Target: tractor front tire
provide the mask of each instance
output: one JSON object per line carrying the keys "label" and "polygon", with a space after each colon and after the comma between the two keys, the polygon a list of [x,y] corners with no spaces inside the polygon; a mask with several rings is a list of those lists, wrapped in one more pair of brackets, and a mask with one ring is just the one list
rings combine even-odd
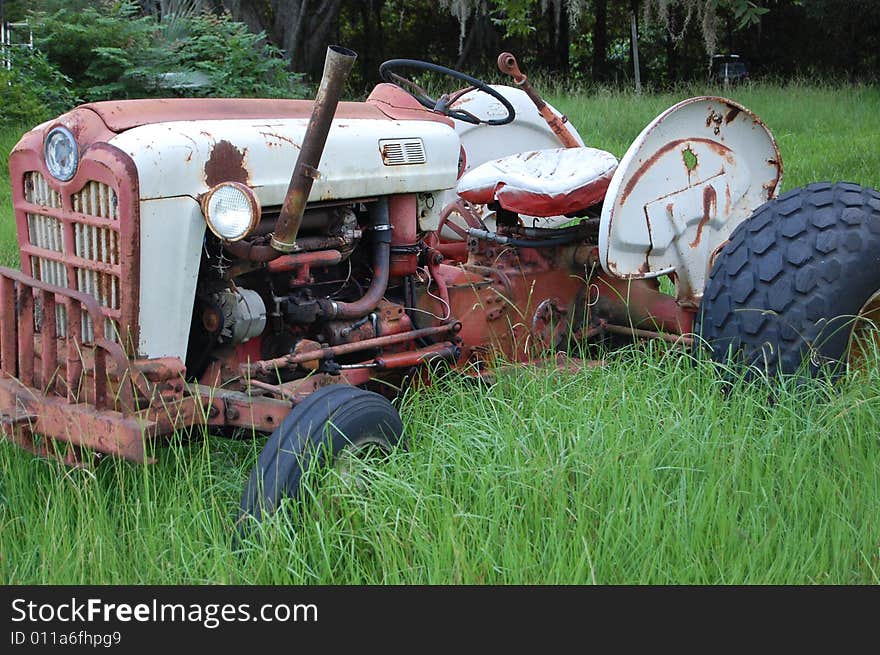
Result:
{"label": "tractor front tire", "polygon": [[699,343],[709,346],[714,361],[759,368],[769,375],[788,374],[840,376],[849,357],[853,329],[862,330],[867,315],[875,320],[880,287],[880,192],[851,183],[817,183],[790,191],[758,208],[751,217],[736,228],[716,260],[699,310],[695,327]]}
{"label": "tractor front tire", "polygon": [[277,510],[283,498],[300,499],[304,475],[332,464],[343,453],[374,446],[384,452],[390,452],[402,440],[403,428],[399,414],[390,402],[380,394],[343,384],[336,384],[319,389],[305,399],[291,411],[267,441],[252,471],[241,501],[239,524],[251,517],[258,521]]}

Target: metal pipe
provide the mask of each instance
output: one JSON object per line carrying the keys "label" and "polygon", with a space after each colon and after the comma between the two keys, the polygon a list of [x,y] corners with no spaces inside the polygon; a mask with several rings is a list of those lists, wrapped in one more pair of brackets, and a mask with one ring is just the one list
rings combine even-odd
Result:
{"label": "metal pipe", "polygon": [[272,359],[242,364],[240,369],[244,375],[265,374],[277,369],[289,368],[304,362],[326,359],[364,350],[415,340],[420,338],[460,332],[462,326],[460,322],[455,321],[440,326],[423,328],[400,333],[303,352],[296,354],[291,354]]}
{"label": "metal pipe", "polygon": [[693,338],[688,336],[665,333],[606,323],[602,327],[603,331],[629,336],[650,339],[662,340],[674,344],[689,347],[693,346]]}
{"label": "metal pipe", "polygon": [[297,267],[306,265],[313,266],[328,266],[337,264],[342,261],[342,254],[337,250],[320,250],[318,251],[305,251],[281,256],[271,261],[267,265],[267,269],[271,273],[287,272],[293,270]]}
{"label": "metal pipe", "polygon": [[[258,264],[269,262],[281,256],[280,252],[268,245],[243,240],[234,242],[224,243],[223,248],[235,258],[249,261]],[[360,231],[356,230],[351,236],[346,235],[336,236],[309,236],[297,239],[298,250],[303,252],[332,249],[342,251],[350,250],[360,237]]]}
{"label": "metal pipe", "polygon": [[449,361],[455,361],[461,356],[461,349],[453,343],[442,343],[431,345],[420,349],[376,357],[374,361],[377,369],[384,370],[414,367],[432,361],[444,360]]}
{"label": "metal pipe", "polygon": [[467,232],[472,237],[478,239],[492,241],[503,245],[507,245],[524,248],[535,248],[556,247],[572,243],[583,240],[583,236],[579,231],[574,233],[563,233],[561,236],[531,240],[522,239],[500,235],[498,233],[476,228],[469,228]]}
{"label": "metal pipe", "polygon": [[355,319],[363,317],[374,310],[385,294],[389,280],[390,268],[391,229],[389,211],[389,206],[387,198],[382,198],[371,207],[372,216],[373,242],[373,277],[369,287],[363,297],[353,302],[339,302],[324,298],[318,301],[322,316],[328,319]]}
{"label": "metal pipe", "polygon": [[323,75],[314,103],[314,107],[292,175],[271,242],[272,247],[276,250],[285,253],[292,252],[296,247],[296,239],[314,179],[319,175],[318,168],[333,118],[344,84],[357,56],[355,52],[339,46],[328,46]]}
{"label": "metal pipe", "polygon": [[570,131],[563,124],[568,120],[563,116],[561,120],[547,105],[540,95],[529,82],[527,76],[522,73],[513,54],[504,51],[498,56],[497,64],[500,71],[511,76],[515,84],[523,90],[533,102],[548,125],[564,147],[569,148],[579,147],[580,145]]}

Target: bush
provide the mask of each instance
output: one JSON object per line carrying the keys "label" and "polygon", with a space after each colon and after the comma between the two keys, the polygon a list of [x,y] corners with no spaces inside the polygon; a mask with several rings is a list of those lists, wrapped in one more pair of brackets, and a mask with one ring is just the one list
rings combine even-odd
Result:
{"label": "bush", "polygon": [[8,54],[11,64],[10,70],[0,66],[0,125],[30,125],[41,122],[68,110],[77,104],[77,99],[72,90],[72,82],[51,63],[43,52],[26,48],[10,48]]}
{"label": "bush", "polygon": [[292,74],[287,69],[287,62],[281,50],[267,43],[263,33],[252,34],[244,24],[234,21],[226,14],[216,17],[206,13],[187,20],[191,37],[176,44],[174,64],[178,66],[188,66],[195,70],[204,72],[210,80],[210,94],[231,97],[305,97],[309,95],[309,90],[301,75]]}
{"label": "bush", "polygon": [[95,0],[85,6],[73,8],[65,6],[31,14],[37,46],[74,82],[75,93],[87,101],[121,98],[158,97],[171,95],[237,97],[304,97],[308,90],[299,77],[289,72],[280,50],[267,44],[264,34],[251,34],[245,25],[232,20],[227,14],[217,16],[206,13],[169,14],[161,19],[151,15],[141,16],[137,4],[128,0]]}

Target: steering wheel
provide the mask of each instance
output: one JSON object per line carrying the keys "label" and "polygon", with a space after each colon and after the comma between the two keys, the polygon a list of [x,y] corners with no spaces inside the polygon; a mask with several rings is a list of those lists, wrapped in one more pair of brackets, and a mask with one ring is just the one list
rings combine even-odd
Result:
{"label": "steering wheel", "polygon": [[[474,124],[504,125],[513,121],[515,117],[514,107],[504,96],[481,80],[443,66],[419,60],[403,59],[392,59],[381,64],[379,68],[380,77],[384,81],[398,85],[426,108],[454,119]],[[418,84],[394,71],[403,68],[431,71],[442,74],[467,83],[469,87],[451,94],[444,94],[438,99],[431,98]],[[479,90],[498,100],[508,113],[502,118],[482,119],[461,108],[452,109],[451,105],[463,95],[473,90]]]}

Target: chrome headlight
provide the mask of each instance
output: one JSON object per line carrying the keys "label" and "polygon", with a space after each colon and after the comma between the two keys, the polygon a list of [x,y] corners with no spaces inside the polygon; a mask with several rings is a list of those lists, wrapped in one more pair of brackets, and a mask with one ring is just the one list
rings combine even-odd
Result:
{"label": "chrome headlight", "polygon": [[246,185],[236,182],[223,182],[213,187],[202,199],[202,206],[207,225],[216,236],[227,241],[237,241],[245,237],[252,232],[259,222],[261,211],[259,202],[251,189]]}
{"label": "chrome headlight", "polygon": [[49,172],[52,176],[61,181],[68,181],[76,174],[79,158],[78,148],[73,134],[66,127],[58,126],[50,130],[45,140],[44,149],[44,158]]}

